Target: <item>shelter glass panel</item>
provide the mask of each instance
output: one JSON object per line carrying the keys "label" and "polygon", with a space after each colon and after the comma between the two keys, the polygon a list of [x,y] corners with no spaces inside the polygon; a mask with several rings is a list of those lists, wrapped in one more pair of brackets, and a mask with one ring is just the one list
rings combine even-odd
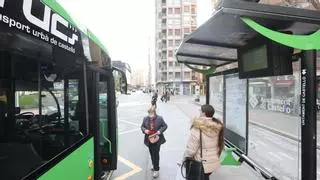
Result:
{"label": "shelter glass panel", "polygon": [[223,106],[224,88],[224,79],[222,75],[220,76],[214,76],[210,77],[209,82],[209,104],[213,106],[215,109],[215,117],[221,120],[222,122],[223,118]]}
{"label": "shelter glass panel", "polygon": [[300,152],[301,150],[299,140],[301,138],[300,131],[301,127],[300,122],[300,61],[293,63],[293,75],[268,77],[249,79],[249,97],[248,101],[249,115],[249,139],[248,156],[262,166],[279,179],[300,179]]}

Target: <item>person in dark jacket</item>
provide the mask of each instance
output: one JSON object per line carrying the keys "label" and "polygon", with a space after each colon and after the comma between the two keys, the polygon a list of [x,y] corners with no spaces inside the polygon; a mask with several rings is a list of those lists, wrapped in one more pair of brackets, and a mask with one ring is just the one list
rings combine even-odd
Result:
{"label": "person in dark jacket", "polygon": [[151,104],[152,105],[156,107],[157,105],[156,106],[158,96],[158,92],[155,92],[153,96],[152,95]]}
{"label": "person in dark jacket", "polygon": [[[167,129],[167,125],[161,116],[157,115],[155,106],[151,106],[148,110],[148,116],[144,117],[141,127],[142,132],[145,134],[144,141],[144,143],[149,149],[153,167],[152,169],[153,173],[153,177],[156,178],[159,176],[159,169],[160,169],[159,165],[160,155],[159,156],[160,150],[160,146],[166,142],[166,140],[163,134],[166,130]],[[151,138],[156,137],[153,139]]]}

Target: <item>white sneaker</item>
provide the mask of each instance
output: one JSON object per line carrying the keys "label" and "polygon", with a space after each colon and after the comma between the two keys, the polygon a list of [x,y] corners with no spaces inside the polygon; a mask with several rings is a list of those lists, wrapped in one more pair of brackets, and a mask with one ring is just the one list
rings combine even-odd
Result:
{"label": "white sneaker", "polygon": [[154,171],[153,174],[153,178],[155,178],[159,177],[159,171]]}

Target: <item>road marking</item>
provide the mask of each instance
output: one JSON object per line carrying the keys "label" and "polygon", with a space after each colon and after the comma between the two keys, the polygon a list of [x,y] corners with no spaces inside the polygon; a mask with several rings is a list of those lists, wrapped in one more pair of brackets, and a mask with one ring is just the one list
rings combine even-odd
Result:
{"label": "road marking", "polygon": [[123,180],[132,176],[135,174],[139,173],[139,172],[143,170],[138,166],[127,160],[120,156],[118,156],[118,160],[123,163],[127,166],[131,168],[132,170],[126,173],[115,178],[115,180]]}
{"label": "road marking", "polygon": [[269,154],[280,160],[282,160],[282,158],[272,152],[268,152],[268,154]]}
{"label": "road marking", "polygon": [[121,135],[133,132],[139,131],[141,129],[139,128],[135,128],[137,129],[133,129],[125,131],[118,133]]}
{"label": "road marking", "polygon": [[295,160],[293,157],[288,155],[288,154],[282,152],[278,152],[283,156],[289,158],[287,159]]}
{"label": "road marking", "polygon": [[135,123],[130,121],[122,120],[118,120],[121,122],[125,122],[125,123],[137,126],[141,126],[137,123]]}
{"label": "road marking", "polygon": [[249,141],[249,145],[255,147],[256,145],[256,143],[254,141],[250,140]]}
{"label": "road marking", "polygon": [[267,145],[263,142],[259,140],[256,142],[262,145],[262,146],[267,147]]}
{"label": "road marking", "polygon": [[263,168],[266,169],[269,173],[272,172],[270,168],[266,167]]}
{"label": "road marking", "polygon": [[139,106],[145,106],[150,104],[143,102],[129,102],[127,103],[119,103],[119,107],[125,107],[136,106],[134,107]]}

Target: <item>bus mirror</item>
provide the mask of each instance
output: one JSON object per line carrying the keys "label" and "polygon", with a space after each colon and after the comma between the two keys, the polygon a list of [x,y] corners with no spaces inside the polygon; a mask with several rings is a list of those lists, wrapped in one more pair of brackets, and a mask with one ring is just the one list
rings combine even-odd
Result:
{"label": "bus mirror", "polygon": [[125,73],[119,69],[115,68],[113,68],[113,75],[115,83],[115,90],[119,92],[121,92],[121,94],[127,94],[127,81]]}
{"label": "bus mirror", "polygon": [[122,77],[120,83],[121,81],[120,87],[121,85],[120,90],[120,92],[123,94],[127,94],[127,83],[125,79],[124,81],[125,77]]}

